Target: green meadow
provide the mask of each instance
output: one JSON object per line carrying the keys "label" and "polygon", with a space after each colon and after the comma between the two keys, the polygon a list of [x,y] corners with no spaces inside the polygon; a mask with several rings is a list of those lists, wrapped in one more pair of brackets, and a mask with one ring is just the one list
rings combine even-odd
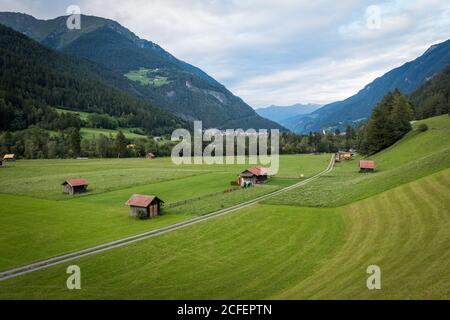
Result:
{"label": "green meadow", "polygon": [[[236,180],[239,172],[250,166],[249,164],[219,165],[174,165],[169,158],[157,158],[152,160],[140,159],[43,160],[30,160],[8,163],[8,167],[1,169],[0,200],[2,207],[0,215],[0,240],[3,244],[0,248],[0,270],[17,266],[124,237],[147,231],[238,204],[277,190],[301,180],[298,179],[274,179],[269,184],[227,193],[223,191],[231,188],[231,182]],[[163,215],[154,219],[142,221],[130,218],[125,203],[133,193],[157,195],[164,200],[167,207],[163,209]],[[295,176],[300,170],[308,177],[324,169],[329,161],[329,155],[314,156],[306,155],[281,156],[281,165],[285,174]],[[89,183],[88,193],[71,197],[63,193],[61,183],[66,179],[79,177],[87,179]]]}
{"label": "green meadow", "polygon": [[[430,129],[424,132],[413,131],[392,147],[368,158],[376,162],[376,173],[358,173],[358,158],[338,163],[333,171],[308,184],[266,200],[261,203],[177,231],[4,281],[0,282],[0,299],[326,299],[450,299],[450,231],[450,119],[447,115],[416,122],[415,127],[424,121]],[[323,170],[328,165],[329,155],[282,155],[279,176],[263,186],[223,194],[245,165],[173,166],[168,159],[145,160],[139,159],[74,161],[19,161],[0,173],[7,186],[0,186],[2,209],[0,221],[2,247],[0,270],[147,230],[245,201],[292,184]],[[162,216],[152,220],[140,221],[128,217],[124,201],[133,192],[159,194],[168,205]],[[50,180],[55,181],[69,171],[93,180],[92,193],[66,200],[56,188],[43,195],[35,190]],[[66,268],[72,264],[80,265],[82,275],[82,290],[68,290]],[[382,290],[367,290],[367,268],[370,264],[381,267]],[[111,173],[112,179],[124,170],[124,179],[117,178],[115,186],[102,187],[108,180],[102,176]],[[167,170],[167,176],[160,177],[157,172]],[[24,185],[27,178],[34,187]],[[141,172],[133,177],[133,169]],[[16,179],[24,183],[14,186]]]}
{"label": "green meadow", "polygon": [[157,87],[165,85],[170,83],[173,81],[168,80],[168,78],[164,76],[158,75],[158,69],[153,69],[141,68],[137,70],[133,70],[123,75],[129,79],[129,80],[137,82],[144,86],[151,85]]}
{"label": "green meadow", "polygon": [[375,195],[381,192],[426,176],[444,169],[450,167],[450,118],[446,115],[417,122],[415,128],[422,122],[429,123],[429,130],[425,132],[420,132],[416,130],[411,131],[405,138],[389,148],[367,159],[376,161],[376,173],[359,174],[358,169],[360,156],[352,160],[336,163],[335,169],[330,173],[314,182],[303,187],[301,192],[294,190],[268,200],[264,203],[277,204],[286,204],[302,206],[323,207],[331,207],[340,206]]}

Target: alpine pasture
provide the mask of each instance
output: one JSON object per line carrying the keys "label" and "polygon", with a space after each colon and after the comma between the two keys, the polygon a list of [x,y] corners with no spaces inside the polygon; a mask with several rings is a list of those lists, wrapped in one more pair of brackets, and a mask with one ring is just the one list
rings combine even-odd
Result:
{"label": "alpine pasture", "polygon": [[[304,186],[235,212],[160,236],[0,282],[0,299],[30,298],[35,299],[295,299],[362,299],[450,299],[450,253],[448,248],[450,234],[450,118],[446,115],[415,123],[428,123],[429,131],[414,130],[393,146],[371,157],[378,165],[375,173],[358,173],[358,158],[337,164],[333,171]],[[308,177],[326,168],[330,155],[282,156],[279,176],[268,184],[227,194],[221,192],[245,165],[191,166],[173,167],[168,159],[146,160],[19,161],[1,172],[2,180],[0,201],[4,204],[1,216],[1,270],[171,223],[213,210],[217,204],[230,205],[298,181],[301,173]],[[189,200],[178,206],[168,207],[164,215],[153,220],[142,221],[130,219],[123,204],[131,193],[150,192],[159,196],[169,204],[181,200]],[[81,175],[93,184],[91,194],[66,199],[52,185],[72,174]],[[71,264],[78,264],[82,271],[82,290],[66,289],[66,267]],[[366,288],[367,266],[379,265],[382,272],[382,289],[370,291]]]}
{"label": "alpine pasture", "polygon": [[[232,188],[231,182],[236,181],[238,174],[250,165],[174,165],[169,158],[159,158],[151,160],[141,159],[58,160],[36,160],[18,161],[1,170],[0,202],[4,205],[0,217],[0,238],[3,244],[0,249],[0,270],[15,267],[47,258],[164,226],[240,203],[300,181],[294,178],[304,174],[306,179],[327,167],[330,155],[290,155],[281,157],[282,174],[288,179],[275,179],[268,184],[227,193],[223,191]],[[141,221],[128,217],[128,209],[125,204],[129,197],[134,193],[143,194],[155,194],[165,201],[167,208],[163,209],[163,215],[155,219]],[[89,182],[88,193],[71,197],[63,193],[61,184],[65,179],[83,177]]]}

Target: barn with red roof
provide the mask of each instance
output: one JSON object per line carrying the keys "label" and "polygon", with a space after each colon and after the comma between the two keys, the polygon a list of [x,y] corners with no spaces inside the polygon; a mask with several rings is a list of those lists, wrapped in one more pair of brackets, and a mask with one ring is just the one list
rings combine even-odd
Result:
{"label": "barn with red roof", "polygon": [[[126,203],[126,205],[130,206],[130,216],[135,217],[141,217],[152,218],[160,215],[161,205],[165,201],[163,201],[156,196],[152,195],[144,195],[134,194]],[[143,216],[139,215],[143,212]]]}
{"label": "barn with red roof", "polygon": [[248,169],[242,172],[239,176],[238,183],[240,186],[253,185],[260,183],[264,183],[268,178],[268,169],[260,166],[256,166]]}
{"label": "barn with red roof", "polygon": [[360,172],[374,172],[375,168],[375,162],[370,160],[361,160],[359,165],[360,169]]}
{"label": "barn with red roof", "polygon": [[78,178],[74,179],[70,179],[66,180],[61,184],[64,188],[64,192],[73,195],[78,193],[82,193],[87,191],[88,184],[87,180],[86,180],[82,178]]}

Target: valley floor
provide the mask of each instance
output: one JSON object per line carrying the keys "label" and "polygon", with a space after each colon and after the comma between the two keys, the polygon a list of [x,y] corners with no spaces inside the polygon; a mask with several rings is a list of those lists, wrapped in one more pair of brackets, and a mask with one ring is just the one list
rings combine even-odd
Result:
{"label": "valley floor", "polygon": [[[373,174],[358,174],[357,161],[340,162],[332,172],[307,185],[231,214],[137,243],[0,282],[0,299],[312,299],[450,299],[450,251],[450,133],[450,118],[443,116],[426,120],[430,128],[427,132],[412,132],[397,144],[373,157],[377,164],[377,172]],[[46,178],[25,167],[34,162],[24,162],[22,170],[10,171],[12,176],[1,189],[0,201],[5,209],[0,215],[1,241],[1,269],[5,269],[147,229],[228,206],[298,181],[300,174],[313,175],[326,167],[329,156],[282,156],[280,177],[267,185],[226,195],[218,193],[224,189],[224,181],[232,181],[242,166],[219,166],[197,171],[195,166],[186,167],[159,180],[159,172],[170,167],[162,158],[150,165],[134,163],[136,168],[128,168],[129,162],[111,162],[114,185],[103,183],[103,176],[89,166],[75,170],[96,182],[92,194],[64,201],[56,190],[26,195],[36,189],[30,186],[14,189],[14,179],[33,182],[36,186],[48,179],[55,182],[73,169],[68,163],[49,165]],[[183,210],[168,209],[168,214],[152,221],[131,220],[126,215],[126,208],[117,206],[134,191],[163,194],[168,203],[188,199]],[[82,290],[67,290],[67,265],[79,264],[82,275]],[[382,290],[368,290],[366,285],[368,265],[376,265],[381,268]],[[122,168],[132,175],[135,169],[138,185],[130,187],[130,180],[120,178]],[[107,161],[99,166],[105,168]]]}

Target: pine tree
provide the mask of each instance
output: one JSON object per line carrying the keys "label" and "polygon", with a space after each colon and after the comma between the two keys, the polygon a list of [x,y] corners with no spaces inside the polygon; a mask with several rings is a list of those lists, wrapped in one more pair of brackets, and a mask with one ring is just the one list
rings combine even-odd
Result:
{"label": "pine tree", "polygon": [[364,130],[364,140],[365,146],[362,148],[369,154],[375,153],[391,145],[403,137],[408,132],[411,130],[410,122],[413,118],[413,112],[412,107],[407,98],[402,95],[397,89],[393,92],[387,94],[379,104],[375,107],[369,120]]}
{"label": "pine tree", "polygon": [[118,130],[120,131],[117,134],[115,143],[116,151],[116,152],[119,158],[121,157],[125,157],[127,152],[127,142],[126,138],[122,132],[122,131]]}

